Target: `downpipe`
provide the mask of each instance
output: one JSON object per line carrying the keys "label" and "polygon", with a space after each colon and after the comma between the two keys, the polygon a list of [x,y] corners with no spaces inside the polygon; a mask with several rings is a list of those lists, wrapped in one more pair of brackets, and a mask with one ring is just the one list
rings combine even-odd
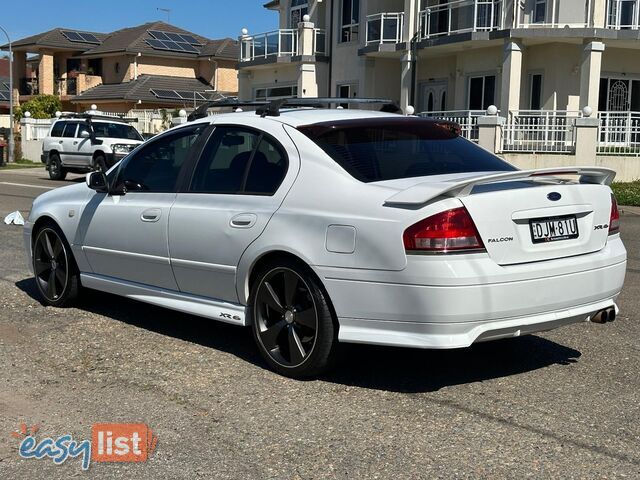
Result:
{"label": "downpipe", "polygon": [[602,324],[609,322],[613,322],[616,317],[616,312],[614,307],[609,307],[598,312],[591,317],[591,322]]}

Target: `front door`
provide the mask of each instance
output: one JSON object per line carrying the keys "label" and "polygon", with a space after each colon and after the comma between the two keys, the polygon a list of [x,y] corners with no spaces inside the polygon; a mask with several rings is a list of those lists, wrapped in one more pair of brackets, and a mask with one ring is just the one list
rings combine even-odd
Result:
{"label": "front door", "polygon": [[420,84],[419,90],[420,92],[420,98],[419,102],[420,112],[447,111],[447,81],[440,81],[438,82],[428,82]]}
{"label": "front door", "polygon": [[175,200],[178,177],[185,160],[193,153],[195,144],[205,126],[195,126],[182,129],[155,139],[124,162],[114,176],[112,185],[117,189],[126,189],[125,195],[109,195],[97,192],[87,205],[80,221],[82,238],[75,242],[81,244],[93,272],[103,276],[171,290],[178,290],[170,265],[167,234],[170,207]]}
{"label": "front door", "polygon": [[282,127],[273,122],[258,119],[265,131],[227,123],[216,127],[196,167],[192,180],[184,192],[179,193],[171,210],[169,225],[169,239],[171,263],[179,288],[183,292],[234,303],[238,302],[236,287],[236,270],[243,252],[262,232],[282,201],[297,170],[297,151],[290,139],[283,134]]}

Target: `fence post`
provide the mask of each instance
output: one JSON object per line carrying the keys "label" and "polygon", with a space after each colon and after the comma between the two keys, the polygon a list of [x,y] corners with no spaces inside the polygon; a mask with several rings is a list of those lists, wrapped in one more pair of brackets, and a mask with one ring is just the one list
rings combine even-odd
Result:
{"label": "fence post", "polygon": [[599,119],[591,117],[592,109],[588,106],[583,108],[583,117],[575,120],[574,128],[575,130],[575,159],[576,165],[590,165],[595,164],[598,140],[598,135]]}
{"label": "fence post", "polygon": [[492,105],[487,110],[487,115],[477,118],[478,132],[478,142],[481,147],[493,153],[500,153],[502,150],[502,141],[503,129],[506,119],[497,115],[498,111],[496,107]]}

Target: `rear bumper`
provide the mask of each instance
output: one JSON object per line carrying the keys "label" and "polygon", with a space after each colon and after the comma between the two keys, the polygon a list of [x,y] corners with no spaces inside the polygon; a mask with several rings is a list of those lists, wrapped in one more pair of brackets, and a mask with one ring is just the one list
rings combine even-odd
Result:
{"label": "rear bumper", "polygon": [[[599,310],[613,306],[623,284],[626,270],[626,253],[619,238],[613,238],[602,251],[587,255],[520,266],[498,267],[486,255],[470,260],[454,260],[458,265],[443,259],[416,259],[403,271],[390,273],[370,272],[368,279],[360,270],[358,279],[341,277],[335,269],[319,269],[340,321],[339,337],[340,341],[431,348],[453,348],[469,346],[474,342],[531,333],[586,320]],[[421,280],[417,274],[420,269],[423,273]]]}

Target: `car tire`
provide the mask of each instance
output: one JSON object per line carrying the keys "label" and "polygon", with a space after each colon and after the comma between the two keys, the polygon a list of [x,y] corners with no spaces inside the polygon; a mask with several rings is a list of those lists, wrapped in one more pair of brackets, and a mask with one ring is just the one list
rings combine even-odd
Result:
{"label": "car tire", "polygon": [[43,225],[33,234],[32,257],[33,270],[37,289],[46,305],[60,307],[69,306],[78,296],[80,288],[80,277],[78,268],[69,245],[59,227],[51,222]]}
{"label": "car tire", "polygon": [[67,171],[63,168],[61,160],[58,154],[51,154],[49,160],[49,167],[48,165],[49,176],[51,180],[64,180],[66,176]]}
{"label": "car tire", "polygon": [[295,378],[303,378],[316,376],[326,372],[334,365],[337,356],[338,340],[338,325],[328,295],[318,279],[306,265],[288,258],[284,258],[276,262],[263,265],[256,274],[251,290],[248,310],[251,316],[253,336],[259,351],[271,369],[285,376]]}
{"label": "car tire", "polygon": [[97,155],[94,160],[94,168],[96,171],[100,171],[106,173],[108,169],[105,157],[102,155]]}

